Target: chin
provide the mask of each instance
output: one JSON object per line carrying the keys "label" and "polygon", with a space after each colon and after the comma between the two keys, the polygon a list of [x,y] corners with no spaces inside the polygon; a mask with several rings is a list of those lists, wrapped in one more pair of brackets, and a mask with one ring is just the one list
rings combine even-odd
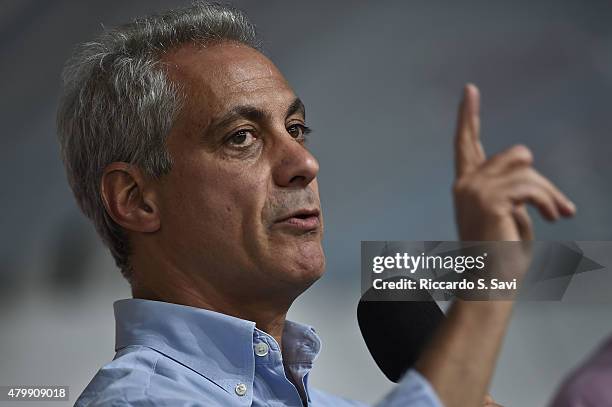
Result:
{"label": "chin", "polygon": [[325,273],[325,257],[320,242],[302,243],[296,251],[294,247],[284,258],[284,261],[278,262],[279,269],[278,271],[284,275],[284,280],[292,284],[306,288],[319,279]]}

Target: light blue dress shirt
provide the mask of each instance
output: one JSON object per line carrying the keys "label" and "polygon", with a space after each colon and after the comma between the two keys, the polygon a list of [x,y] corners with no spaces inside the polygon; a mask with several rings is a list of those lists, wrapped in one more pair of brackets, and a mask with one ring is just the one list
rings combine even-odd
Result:
{"label": "light blue dress shirt", "polygon": [[[308,386],[308,378],[313,362],[320,350],[321,343],[319,337],[311,327],[286,320],[283,335],[283,352],[273,337],[255,327],[255,323],[212,311],[169,303],[138,299],[128,299],[115,302],[116,334],[116,357],[97,373],[76,402],[76,407],[169,406],[175,407],[260,406],[365,407],[362,403],[341,398]],[[443,407],[429,384],[417,371],[410,370],[392,391],[377,405],[392,407]]]}

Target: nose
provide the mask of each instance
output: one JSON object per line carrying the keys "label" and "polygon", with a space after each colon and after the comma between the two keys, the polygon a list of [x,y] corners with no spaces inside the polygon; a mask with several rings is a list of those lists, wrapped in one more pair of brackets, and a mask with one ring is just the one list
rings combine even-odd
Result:
{"label": "nose", "polygon": [[319,170],[319,166],[318,162],[305,146],[285,132],[281,137],[276,137],[277,141],[274,146],[276,150],[275,155],[275,165],[273,171],[273,178],[277,185],[281,187],[296,188],[304,188],[314,180],[317,175]]}

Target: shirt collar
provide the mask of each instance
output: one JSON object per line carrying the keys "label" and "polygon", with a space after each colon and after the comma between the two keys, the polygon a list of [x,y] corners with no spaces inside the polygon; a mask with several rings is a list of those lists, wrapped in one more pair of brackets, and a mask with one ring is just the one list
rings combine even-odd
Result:
{"label": "shirt collar", "polygon": [[[255,337],[268,336],[268,342],[279,348],[277,342],[266,333],[256,328],[256,323],[205,309],[157,301],[138,299],[127,299],[114,302],[116,325],[116,351],[129,345],[140,345],[149,347],[171,358],[212,381],[227,391],[232,393],[237,382],[254,383],[255,358],[253,350]],[[283,338],[283,357],[285,365],[302,364],[311,365],[320,351],[320,339],[312,327],[287,320],[284,325]]]}
{"label": "shirt collar", "polygon": [[282,354],[286,364],[311,363],[316,359],[320,351],[321,346],[321,342],[315,330],[310,326],[287,320],[286,319],[283,332]]}

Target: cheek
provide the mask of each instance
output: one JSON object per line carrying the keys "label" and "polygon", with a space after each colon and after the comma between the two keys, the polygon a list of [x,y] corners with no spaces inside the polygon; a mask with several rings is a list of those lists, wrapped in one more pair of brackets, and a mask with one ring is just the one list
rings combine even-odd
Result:
{"label": "cheek", "polygon": [[241,240],[241,234],[250,234],[257,233],[256,229],[261,223],[261,210],[264,204],[267,191],[267,186],[264,180],[259,177],[256,171],[239,168],[229,165],[194,165],[192,162],[190,166],[182,165],[172,176],[168,183],[170,187],[170,192],[165,200],[167,209],[176,220],[183,232],[195,229],[199,234],[219,239],[227,239],[235,242]]}

